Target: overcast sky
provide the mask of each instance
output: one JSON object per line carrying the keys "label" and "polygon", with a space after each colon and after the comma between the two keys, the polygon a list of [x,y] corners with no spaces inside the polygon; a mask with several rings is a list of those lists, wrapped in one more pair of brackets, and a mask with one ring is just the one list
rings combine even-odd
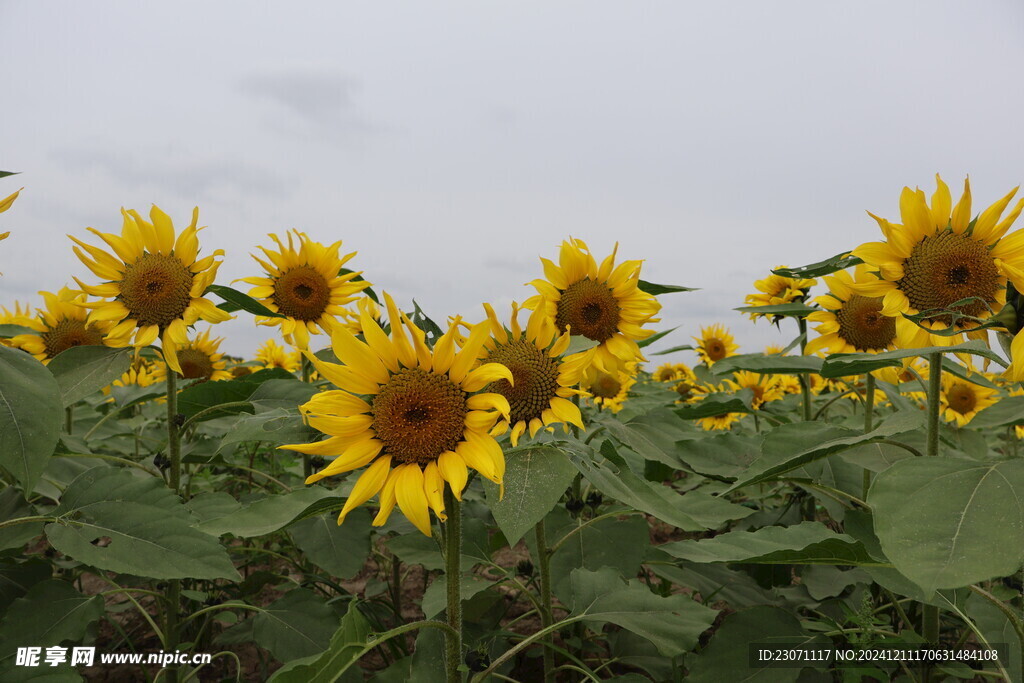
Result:
{"label": "overcast sky", "polygon": [[[270,233],[297,226],[324,243],[340,239],[360,255],[349,264],[407,305],[414,296],[437,321],[454,312],[478,318],[482,300],[505,306],[532,293],[523,283],[543,275],[537,256],[557,257],[558,244],[569,234],[587,239],[600,259],[618,240],[622,257],[644,259],[644,280],[704,288],[699,292],[664,296],[663,327],[682,326],[659,347],[687,343],[703,324],[726,323],[746,352],[793,337],[732,311],[771,266],[814,262],[881,236],[865,209],[897,220],[900,188],[919,184],[931,194],[938,171],[956,191],[969,172],[979,209],[1023,181],[1024,2],[566,2],[274,3],[240,2],[95,3],[0,1],[0,169],[23,173],[0,181],[0,198],[25,185],[22,197],[0,222],[13,235],[0,245],[0,303],[31,300],[89,273],[74,257],[66,232],[85,238],[85,226],[119,231],[121,206],[147,211],[154,202],[184,226],[194,205],[200,206],[203,249],[225,249],[220,283],[259,273],[248,253]],[[217,327],[228,353],[249,354],[272,333],[247,316]]]}

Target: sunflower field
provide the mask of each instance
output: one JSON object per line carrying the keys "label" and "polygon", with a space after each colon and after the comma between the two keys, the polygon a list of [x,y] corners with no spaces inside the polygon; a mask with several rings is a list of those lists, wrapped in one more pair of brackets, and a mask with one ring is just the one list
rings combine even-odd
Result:
{"label": "sunflower field", "polygon": [[[271,236],[248,255],[204,251],[198,209],[186,218],[122,209],[118,228],[73,230],[68,245],[82,262],[80,273],[56,274],[38,301],[0,301],[0,681],[645,681],[992,681],[1021,682],[1024,641],[1024,334],[1024,230],[1013,230],[1024,203],[1011,193],[979,212],[972,208],[969,183],[957,199],[938,176],[934,193],[903,188],[898,222],[875,214],[880,240],[833,246],[838,255],[807,266],[768,268],[738,309],[756,324],[776,325],[792,339],[788,346],[747,353],[719,320],[690,331],[658,327],[662,297],[691,297],[671,274],[643,272],[643,254],[598,254],[572,236],[540,256],[535,279],[515,298],[509,311],[487,304],[442,321],[388,293],[388,274],[360,271],[358,256],[296,230]],[[254,358],[233,357],[216,324],[239,316],[265,328],[268,339]],[[227,258],[249,262],[251,275],[236,283],[218,281],[218,267]],[[677,336],[693,341],[653,353],[652,343]],[[17,192],[0,201],[0,214],[16,207]]]}

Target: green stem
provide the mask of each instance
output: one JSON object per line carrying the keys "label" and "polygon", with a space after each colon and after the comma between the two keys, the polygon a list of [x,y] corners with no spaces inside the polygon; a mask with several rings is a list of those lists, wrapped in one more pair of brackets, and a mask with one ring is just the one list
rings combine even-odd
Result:
{"label": "green stem", "polygon": [[[554,623],[553,618],[551,587],[550,564],[551,552],[547,546],[545,523],[542,518],[535,526],[535,534],[540,574],[541,610],[541,616],[542,628],[548,628]],[[554,643],[549,643],[544,647],[543,656],[544,683],[551,683],[554,679],[554,653],[550,646]]]}
{"label": "green stem", "polygon": [[42,522],[58,522],[59,518],[51,516],[28,516],[24,517],[11,519],[0,522],[0,529],[25,523]]}
{"label": "green stem", "polygon": [[[178,425],[177,394],[177,372],[167,365],[166,370],[167,422],[168,440],[168,457],[170,461],[169,484],[176,494],[180,493],[181,473],[180,430]],[[168,604],[166,612],[165,637],[165,651],[174,651],[179,643],[180,599],[180,579],[169,580],[167,595]],[[171,683],[177,683],[179,671],[177,667],[168,667],[167,672],[167,680]]]}
{"label": "green stem", "polygon": [[[810,379],[808,374],[804,373],[799,375],[801,390],[803,401],[803,417],[804,421],[812,421],[812,412],[810,384]],[[805,352],[807,341],[807,326],[806,319],[798,316],[797,321],[801,340],[800,344],[802,356]]]}
{"label": "green stem", "polygon": [[[929,372],[927,406],[927,443],[926,456],[937,456],[939,451],[939,417],[942,359],[941,351],[929,355]],[[922,634],[926,641],[933,644],[938,644],[940,633],[940,621],[939,610],[937,606],[927,604],[922,606]]]}
{"label": "green stem", "polygon": [[1004,614],[1010,623],[1018,639],[1022,657],[1024,655],[1024,621],[1021,617],[1017,615],[1011,607],[987,591],[976,585],[970,585],[970,590],[992,603],[997,608]]}
{"label": "green stem", "polygon": [[452,493],[450,488],[445,487],[444,500],[448,518],[444,525],[445,558],[445,573],[447,600],[447,621],[450,631],[446,631],[446,641],[445,660],[448,683],[461,683],[461,675],[459,668],[462,662],[462,617],[461,594],[461,571],[460,567],[462,534],[461,504]]}
{"label": "green stem", "polygon": [[[872,431],[873,427],[873,411],[875,395],[875,377],[869,372],[865,374],[865,408],[864,433],[866,434]],[[866,500],[868,496],[868,492],[871,482],[871,472],[866,466],[863,471],[862,499]]]}
{"label": "green stem", "polygon": [[65,430],[69,435],[72,433],[73,425],[73,406],[68,406],[65,410]]}

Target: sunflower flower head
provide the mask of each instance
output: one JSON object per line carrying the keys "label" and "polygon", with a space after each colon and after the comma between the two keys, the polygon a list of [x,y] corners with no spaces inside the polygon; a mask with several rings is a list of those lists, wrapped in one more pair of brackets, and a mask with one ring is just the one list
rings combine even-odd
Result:
{"label": "sunflower flower head", "polygon": [[157,365],[149,362],[141,356],[137,355],[133,360],[129,368],[120,378],[113,381],[111,385],[124,387],[131,386],[147,387],[157,382],[156,375]]}
{"label": "sunflower flower head", "polygon": [[958,427],[963,427],[968,423],[983,409],[997,402],[997,390],[979,385],[956,376],[951,373],[944,373],[940,395],[940,413],[947,422],[955,422]]}
{"label": "sunflower flower head", "polygon": [[[745,297],[745,303],[749,306],[764,307],[805,301],[809,291],[816,283],[815,279],[795,278],[790,278],[770,273],[768,277],[754,282],[754,286],[758,291]],[[755,321],[761,317],[774,317],[773,314],[750,312],[750,318]],[[782,268],[786,266],[778,266]]]}
{"label": "sunflower flower head", "polygon": [[223,322],[233,317],[202,296],[214,281],[223,251],[219,249],[209,256],[198,258],[198,208],[194,209],[191,224],[176,237],[171,218],[154,205],[147,222],[134,210],[122,210],[123,224],[121,234],[104,233],[87,228],[110,248],[110,252],[88,244],[72,236],[75,254],[104,283],[97,285],[88,285],[75,278],[82,290],[92,296],[110,300],[83,304],[91,310],[88,321],[113,323],[105,338],[106,345],[145,347],[161,337],[161,350],[168,365],[176,371],[181,372],[177,359],[177,346],[188,343],[188,328],[201,318],[211,323]]}
{"label": "sunflower flower head", "polygon": [[19,324],[34,330],[38,333],[18,335],[11,339],[11,344],[30,353],[42,362],[47,363],[59,353],[74,346],[91,345],[103,345],[106,334],[111,327],[111,323],[103,321],[93,322],[88,321],[88,311],[82,307],[86,300],[86,294],[63,287],[58,293],[40,292],[44,299],[45,307],[38,310],[38,316],[34,317],[24,316]]}
{"label": "sunflower flower head", "polygon": [[621,411],[632,387],[636,382],[637,362],[629,362],[621,369],[616,368],[611,372],[598,370],[585,373],[581,386],[590,396],[595,405],[602,409],[617,413]]}
{"label": "sunflower flower head", "polygon": [[[233,375],[226,368],[227,362],[218,350],[223,338],[210,338],[210,330],[206,330],[187,341],[179,345],[177,349],[177,358],[179,365],[178,375],[185,379],[198,379],[204,381],[217,381],[231,379]],[[166,367],[158,364],[154,371],[155,381],[164,381],[166,377]]]}
{"label": "sunflower flower head", "polygon": [[817,297],[815,301],[823,310],[813,312],[807,318],[810,323],[819,323],[814,329],[821,335],[808,342],[805,349],[805,354],[815,354],[823,350],[833,353],[867,352],[876,353],[895,348],[897,320],[883,314],[883,296],[866,296],[856,292],[858,285],[877,283],[877,278],[869,272],[869,266],[862,264],[856,267],[852,277],[846,270],[823,278],[830,291],[825,295]]}
{"label": "sunflower flower head", "polygon": [[309,347],[309,334],[330,333],[337,322],[337,318],[345,313],[344,306],[356,299],[359,293],[371,285],[354,272],[342,272],[344,264],[355,256],[357,252],[341,255],[341,241],[326,246],[309,238],[306,234],[296,230],[287,232],[287,242],[283,242],[276,234],[269,235],[278,250],[260,246],[265,258],[252,255],[265,272],[264,276],[243,278],[244,282],[255,286],[248,293],[269,308],[285,317],[257,317],[257,323],[271,326],[280,325],[282,334],[288,343],[303,349]]}
{"label": "sunflower flower head", "polygon": [[332,348],[340,364],[325,362],[305,352],[320,374],[339,389],[319,393],[300,408],[310,426],[329,436],[320,442],[280,446],[301,453],[335,457],[324,469],[308,478],[306,484],[364,467],[338,517],[339,525],[352,510],[379,493],[380,509],[373,524],[384,525],[396,505],[422,533],[431,535],[430,510],[442,521],[446,519],[443,495],[445,483],[459,499],[468,479],[468,467],[501,486],[506,465],[501,448],[490,432],[500,418],[510,419],[510,402],[500,394],[481,390],[501,380],[514,384],[512,370],[496,362],[479,363],[492,329],[488,321],[473,325],[464,345],[459,350],[454,324],[429,349],[425,332],[399,311],[390,295],[384,294],[391,336],[365,311],[360,321],[365,341],[358,339],[344,325],[335,326],[331,332]]}
{"label": "sunflower flower head", "polygon": [[262,369],[276,368],[280,368],[290,372],[296,372],[301,366],[301,356],[300,352],[295,350],[291,351],[279,345],[273,339],[269,339],[260,346],[255,355],[255,360],[262,364]]}
{"label": "sunflower flower head", "polygon": [[598,343],[593,359],[597,368],[610,374],[637,359],[644,360],[637,342],[650,337],[654,331],[642,326],[660,321],[655,316],[661,308],[655,297],[640,289],[639,280],[642,261],[634,260],[615,264],[617,246],[599,265],[583,240],[572,238],[562,243],[558,264],[541,257],[546,279],[537,279],[529,283],[537,289],[538,295],[530,298],[523,304],[526,309],[542,309],[559,333],[567,329],[574,335],[581,335]]}
{"label": "sunflower flower head", "polygon": [[901,225],[869,213],[879,225],[887,241],[862,244],[851,253],[871,266],[878,279],[873,282],[857,283],[852,290],[866,297],[882,297],[881,314],[895,318],[897,345],[904,348],[954,344],[962,339],[962,335],[942,336],[931,331],[953,331],[984,339],[984,331],[973,331],[974,323],[955,320],[948,314],[937,314],[923,323],[927,329],[920,328],[902,315],[944,309],[981,319],[989,317],[1006,303],[1006,285],[1009,280],[1019,288],[1024,287],[1024,231],[1006,234],[1024,207],[1024,198],[1003,218],[1003,214],[1016,192],[1016,188],[971,220],[971,194],[969,182],[965,181],[964,192],[954,207],[948,186],[936,175],[937,188],[930,202],[923,191],[904,188],[900,198]]}
{"label": "sunflower flower head", "polygon": [[569,398],[582,392],[572,388],[580,383],[585,369],[592,363],[594,349],[562,357],[570,343],[570,334],[566,331],[559,335],[541,306],[530,315],[525,331],[518,322],[519,306],[513,301],[510,329],[501,324],[489,303],[484,305],[492,335],[484,343],[483,363],[498,363],[510,369],[514,382],[500,379],[485,387],[485,391],[496,393],[505,397],[511,407],[508,419],[501,417],[492,432],[496,437],[511,428],[510,439],[514,447],[527,428],[532,439],[542,427],[561,423],[567,431],[570,424],[584,430],[580,409]]}
{"label": "sunflower flower head", "polygon": [[753,399],[750,406],[756,410],[761,408],[765,403],[783,398],[785,394],[784,386],[778,376],[747,371],[735,371],[731,380],[725,381],[735,392],[744,389],[750,389],[753,393]]}
{"label": "sunflower flower head", "polygon": [[655,381],[664,382],[683,380],[695,380],[692,369],[688,366],[682,363],[667,363],[660,366],[652,373],[652,377]]}
{"label": "sunflower flower head", "polygon": [[715,324],[708,327],[701,327],[701,337],[692,337],[697,344],[696,351],[701,360],[709,366],[724,358],[734,355],[739,348],[727,328],[720,324]]}

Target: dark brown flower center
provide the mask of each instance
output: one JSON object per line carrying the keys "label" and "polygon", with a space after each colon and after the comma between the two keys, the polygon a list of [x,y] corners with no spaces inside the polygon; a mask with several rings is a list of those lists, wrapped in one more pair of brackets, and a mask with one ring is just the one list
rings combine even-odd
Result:
{"label": "dark brown flower center", "polygon": [[724,358],[727,356],[727,348],[724,342],[717,338],[711,338],[705,341],[704,348],[706,354],[711,361],[715,362]]}
{"label": "dark brown flower center", "polygon": [[604,373],[600,373],[596,378],[589,390],[595,397],[608,400],[617,397],[621,390],[622,384],[617,377]]}
{"label": "dark brown flower center", "polygon": [[199,349],[191,348],[178,349],[178,359],[181,369],[181,376],[187,379],[199,378],[207,380],[211,378],[214,372],[213,364],[209,355]]}
{"label": "dark brown flower center", "polygon": [[465,421],[468,410],[466,393],[444,376],[418,369],[402,369],[391,376],[372,401],[373,431],[384,444],[384,453],[392,456],[405,463],[417,463],[424,465],[437,459],[442,452],[453,450],[463,437],[465,430]]}
{"label": "dark brown flower center", "polygon": [[558,363],[530,342],[523,339],[499,346],[487,357],[486,362],[495,362],[507,366],[513,375],[514,384],[510,385],[505,378],[492,383],[484,390],[500,394],[510,402],[510,421],[513,425],[521,421],[528,421],[540,417],[542,412],[550,406],[550,400],[557,394]]}
{"label": "dark brown flower center", "polygon": [[[910,256],[904,263],[904,275],[896,285],[908,298],[912,307],[920,311],[945,308],[953,309],[970,316],[983,316],[995,302],[996,292],[1002,284],[999,272],[987,247],[971,237],[946,230],[932,236],[928,236],[914,246]],[[949,325],[952,317],[947,315],[931,319]],[[955,302],[974,297],[972,301],[957,307],[952,306]]]}
{"label": "dark brown flower center", "polygon": [[63,317],[56,325],[40,335],[43,341],[47,358],[52,358],[61,352],[74,346],[91,345],[102,345],[104,335],[93,327],[86,327],[85,321]]}
{"label": "dark brown flower center", "polygon": [[835,313],[839,326],[839,336],[854,347],[858,351],[880,351],[886,349],[894,341],[896,334],[895,318],[885,316],[881,313],[883,297],[870,297],[854,294]]}
{"label": "dark brown flower center", "polygon": [[968,385],[961,383],[954,383],[946,393],[947,402],[950,408],[961,415],[966,415],[972,412],[976,408],[977,402],[977,397],[975,393]]}
{"label": "dark brown flower center", "polygon": [[129,318],[136,320],[139,326],[157,325],[164,328],[174,320],[181,318],[191,301],[190,291],[193,283],[193,274],[174,256],[144,253],[134,264],[126,264],[124,276],[120,284],[121,293],[118,298],[129,310]]}
{"label": "dark brown flower center", "polygon": [[559,331],[564,331],[566,325],[570,326],[572,335],[581,335],[598,342],[604,342],[617,332],[620,319],[620,309],[619,304],[612,291],[606,284],[585,278],[573,284],[563,291],[557,307],[556,324]]}
{"label": "dark brown flower center", "polygon": [[275,280],[273,299],[281,314],[301,321],[315,321],[321,317],[330,302],[331,290],[323,275],[309,265],[302,265],[288,270]]}

